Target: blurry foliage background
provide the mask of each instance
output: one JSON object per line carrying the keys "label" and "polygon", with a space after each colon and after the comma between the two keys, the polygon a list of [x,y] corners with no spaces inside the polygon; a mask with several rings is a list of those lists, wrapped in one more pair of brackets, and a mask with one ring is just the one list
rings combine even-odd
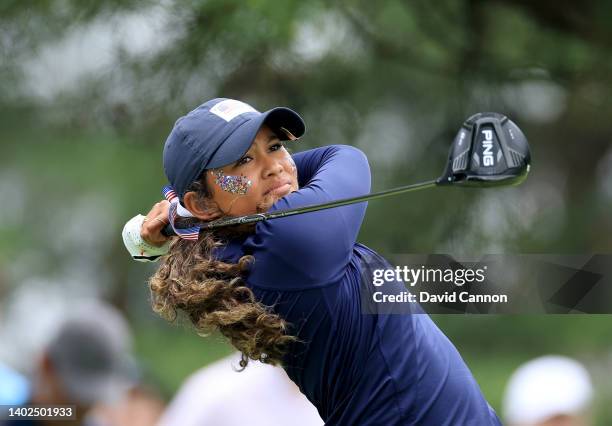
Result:
{"label": "blurry foliage background", "polygon": [[[284,1],[262,0],[154,1],[3,1],[0,6],[0,292],[0,359],[26,371],[51,322],[80,297],[103,297],[123,309],[134,326],[137,352],[149,375],[169,397],[191,371],[230,351],[218,338],[203,339],[190,332],[167,325],[150,311],[145,281],[155,267],[132,262],[119,239],[123,222],[158,201],[164,178],[160,160],[163,143],[175,120],[208,98],[219,96],[240,98],[263,110],[279,105],[291,106],[305,116],[307,132],[294,151],[329,144],[351,144],[367,152],[372,167],[374,191],[439,175],[451,141],[463,120],[474,112],[491,110],[507,114],[526,132],[532,148],[533,168],[529,179],[520,187],[486,191],[440,189],[370,203],[359,240],[382,253],[612,253],[612,26],[612,2],[603,1],[445,0],[435,1]],[[594,374],[599,393],[598,424],[612,423],[610,376],[612,361],[609,316],[493,316],[481,317],[439,316],[434,318],[459,348],[493,406],[499,411],[503,387],[512,370],[530,357],[552,352],[578,357]]]}

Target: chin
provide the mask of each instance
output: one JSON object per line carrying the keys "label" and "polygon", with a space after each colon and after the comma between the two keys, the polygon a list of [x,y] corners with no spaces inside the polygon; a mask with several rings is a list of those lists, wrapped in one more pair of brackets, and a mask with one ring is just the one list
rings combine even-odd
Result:
{"label": "chin", "polygon": [[267,195],[258,203],[257,204],[256,209],[256,213],[264,213],[268,211],[271,207],[277,200],[273,195]]}
{"label": "chin", "polygon": [[286,195],[280,195],[272,193],[265,195],[261,201],[257,204],[256,213],[263,213],[268,211],[276,201],[285,196]]}

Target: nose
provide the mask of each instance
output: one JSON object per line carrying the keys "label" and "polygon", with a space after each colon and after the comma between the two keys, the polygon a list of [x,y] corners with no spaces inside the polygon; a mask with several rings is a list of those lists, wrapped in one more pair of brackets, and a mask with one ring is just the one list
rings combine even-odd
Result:
{"label": "nose", "polygon": [[282,162],[275,156],[270,155],[266,155],[264,161],[262,172],[264,178],[281,174],[283,170]]}

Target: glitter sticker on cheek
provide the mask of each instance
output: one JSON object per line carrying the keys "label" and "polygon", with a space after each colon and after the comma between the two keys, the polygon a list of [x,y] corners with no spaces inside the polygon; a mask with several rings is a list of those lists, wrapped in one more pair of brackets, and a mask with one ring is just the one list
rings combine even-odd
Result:
{"label": "glitter sticker on cheek", "polygon": [[242,195],[246,194],[249,188],[252,184],[252,181],[242,175],[238,176],[225,175],[222,170],[218,169],[211,172],[215,177],[215,183],[223,190],[227,192],[235,194]]}

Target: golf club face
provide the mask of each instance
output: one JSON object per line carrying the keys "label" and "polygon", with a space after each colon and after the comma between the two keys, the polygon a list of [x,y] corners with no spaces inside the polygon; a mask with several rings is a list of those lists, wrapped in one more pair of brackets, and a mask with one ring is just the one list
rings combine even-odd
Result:
{"label": "golf club face", "polygon": [[517,125],[503,115],[498,113],[488,112],[475,114],[467,119],[463,124],[452,144],[446,169],[441,177],[435,182],[439,185],[455,185],[479,187],[510,185],[517,185],[525,179],[529,171],[531,158],[527,139]]}

